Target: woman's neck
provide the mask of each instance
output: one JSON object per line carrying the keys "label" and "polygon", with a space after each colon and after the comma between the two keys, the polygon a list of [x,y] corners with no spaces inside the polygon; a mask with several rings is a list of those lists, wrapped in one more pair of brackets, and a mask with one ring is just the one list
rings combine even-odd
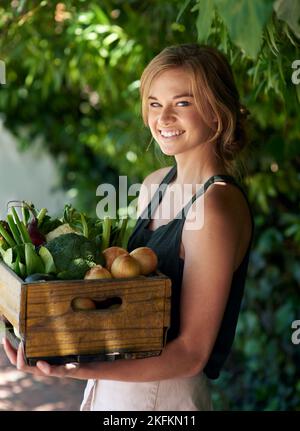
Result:
{"label": "woman's neck", "polygon": [[212,150],[208,151],[201,151],[198,149],[197,153],[190,154],[182,153],[174,156],[176,160],[177,166],[177,174],[175,182],[178,184],[192,184],[193,186],[197,184],[204,184],[207,179],[214,175],[221,174],[226,175],[230,175],[224,164],[221,160],[217,158],[217,157]]}

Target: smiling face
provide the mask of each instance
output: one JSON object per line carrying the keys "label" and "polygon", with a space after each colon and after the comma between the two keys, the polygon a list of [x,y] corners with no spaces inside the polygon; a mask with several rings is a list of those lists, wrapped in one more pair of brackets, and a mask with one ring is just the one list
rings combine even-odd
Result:
{"label": "smiling face", "polygon": [[213,130],[204,122],[196,106],[192,91],[191,79],[188,73],[182,68],[173,68],[162,72],[153,80],[150,90],[148,100],[148,122],[152,135],[159,145],[161,150],[164,154],[172,156],[193,149],[210,138]]}

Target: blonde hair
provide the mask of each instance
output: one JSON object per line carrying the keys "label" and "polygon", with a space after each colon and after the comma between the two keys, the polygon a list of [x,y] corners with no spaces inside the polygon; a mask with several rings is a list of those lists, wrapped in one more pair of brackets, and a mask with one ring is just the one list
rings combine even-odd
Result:
{"label": "blonde hair", "polygon": [[[211,129],[214,134],[206,143],[215,143],[215,152],[230,172],[234,172],[236,167],[234,163],[247,143],[244,121],[250,112],[240,103],[240,99],[231,68],[225,56],[216,49],[205,45],[193,44],[182,44],[171,46],[166,48],[153,58],[144,70],[141,79],[140,92],[142,104],[142,115],[144,123],[148,127],[148,97],[153,80],[162,72],[172,68],[182,67],[189,75],[191,79],[191,88],[194,96],[196,107],[204,121]],[[211,120],[212,115],[217,119],[215,129]]]}

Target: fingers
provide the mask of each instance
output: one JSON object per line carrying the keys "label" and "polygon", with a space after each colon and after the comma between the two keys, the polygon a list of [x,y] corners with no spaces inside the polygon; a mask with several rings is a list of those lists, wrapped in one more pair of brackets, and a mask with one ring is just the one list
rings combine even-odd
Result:
{"label": "fingers", "polygon": [[10,343],[6,337],[4,337],[3,340],[3,344],[4,350],[9,360],[12,365],[16,365],[17,363],[17,352]]}
{"label": "fingers", "polygon": [[26,372],[39,376],[64,377],[76,377],[77,372],[80,364],[70,363],[65,365],[59,366],[52,366],[45,361],[37,361],[36,366],[30,366],[26,365],[25,358],[23,341],[22,343],[21,341],[17,350],[13,347],[6,337],[3,337],[3,343],[4,349],[9,360],[11,364],[16,366],[19,371]]}
{"label": "fingers", "polygon": [[4,337],[3,340],[3,346],[7,356],[11,364],[17,367],[18,370],[24,372],[28,372],[35,375],[41,376],[45,376],[45,375],[41,370],[36,367],[27,366],[25,362],[24,355],[24,346],[22,342],[19,343],[19,345],[18,350],[14,349],[14,348],[6,337]]}
{"label": "fingers", "polygon": [[24,343],[20,342],[17,351],[11,344],[7,338],[3,338],[3,346],[8,358],[12,365],[14,365],[20,370],[25,369],[26,365],[24,358],[24,349],[23,344]]}
{"label": "fingers", "polygon": [[24,370],[25,372],[26,368],[28,368],[25,362],[24,355],[24,347],[22,342],[20,342],[19,345],[17,352],[17,361],[16,365],[19,370]]}
{"label": "fingers", "polygon": [[44,361],[37,361],[36,365],[38,369],[42,372],[47,375],[51,375],[51,365]]}
{"label": "fingers", "polygon": [[44,361],[38,361],[36,365],[38,369],[42,371],[45,375],[55,377],[75,377],[76,379],[76,373],[79,367],[79,364],[75,363],[69,363],[64,365],[58,366],[53,366],[48,363]]}

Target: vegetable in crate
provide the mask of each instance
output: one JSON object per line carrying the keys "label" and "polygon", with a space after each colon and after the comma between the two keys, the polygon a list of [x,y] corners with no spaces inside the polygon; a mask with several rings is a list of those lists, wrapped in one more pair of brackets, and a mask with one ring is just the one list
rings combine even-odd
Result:
{"label": "vegetable in crate", "polygon": [[[56,269],[51,255],[47,249],[41,245],[41,237],[38,239],[35,232],[30,232],[34,235],[32,239],[26,225],[26,224],[30,216],[29,207],[33,215],[34,227],[36,229],[38,224],[38,220],[36,216],[36,211],[27,205],[26,210],[28,214],[24,217],[25,212],[23,210],[23,221],[19,219],[15,207],[11,207],[11,214],[7,214],[7,222],[0,222],[0,233],[3,239],[0,249],[1,256],[6,265],[10,267],[13,271],[23,279],[27,276],[36,273],[55,273]],[[39,244],[39,249],[36,245]]]}
{"label": "vegetable in crate", "polygon": [[97,265],[93,267],[85,274],[84,280],[85,279],[103,279],[112,278],[112,276],[110,272],[105,268],[101,265]]}
{"label": "vegetable in crate", "polygon": [[[29,235],[30,241],[23,236],[24,242],[32,242],[36,246],[40,246],[46,242],[46,238],[40,230],[40,226],[47,212],[47,208],[42,208],[38,213],[34,206],[31,202],[23,201],[15,201],[15,203],[21,204],[22,211],[23,217],[23,224],[25,228]],[[18,218],[15,209],[12,205],[11,209],[14,216],[16,223]],[[31,215],[31,220],[29,219]]]}
{"label": "vegetable in crate", "polygon": [[85,236],[72,233],[68,233],[59,236],[45,244],[45,246],[50,252],[53,258],[57,271],[57,277],[60,279],[83,279],[88,270],[97,264],[104,264],[104,259],[95,242],[88,240]]}
{"label": "vegetable in crate", "polygon": [[127,255],[129,254],[127,250],[123,248],[115,246],[114,246],[107,248],[102,252],[104,256],[105,260],[105,267],[110,271],[111,271],[111,267],[113,263],[113,262],[118,256],[123,255]]}
{"label": "vegetable in crate", "polygon": [[66,223],[57,227],[53,230],[46,234],[46,241],[49,242],[54,239],[61,235],[69,233],[77,233],[73,228],[72,229],[68,223]]}
{"label": "vegetable in crate", "polygon": [[105,260],[102,252],[106,248],[123,244],[125,238],[127,219],[115,220],[106,217],[102,220],[88,216],[74,208],[69,203],[64,206],[63,218],[52,218],[47,213],[47,209],[43,208],[38,211],[31,201],[9,201],[14,202],[16,206],[22,209],[22,221],[18,215],[14,206],[10,206],[11,214],[7,214],[7,221],[0,221],[0,257],[16,274],[25,279],[30,276],[41,277],[50,280],[46,275],[56,276],[61,279],[83,279],[86,273],[94,266],[103,264]]}
{"label": "vegetable in crate", "polygon": [[[3,256],[4,252],[9,248],[9,244],[1,233],[0,234],[0,252],[3,258]],[[0,220],[0,224],[1,228],[0,229],[3,234],[6,235],[9,233],[9,229],[8,225],[6,221]],[[1,229],[2,227],[2,231]]]}
{"label": "vegetable in crate", "polygon": [[38,220],[35,218],[33,218],[28,225],[27,228],[29,234],[32,242],[35,246],[38,246],[44,244],[46,241],[46,239],[44,235],[39,231],[38,226]]}
{"label": "vegetable in crate", "polygon": [[139,263],[140,265],[141,270],[141,274],[146,275],[156,271],[158,263],[158,259],[156,253],[150,248],[145,246],[143,247],[139,247],[130,252],[130,256],[134,257]]}
{"label": "vegetable in crate", "polygon": [[111,273],[114,278],[125,278],[136,277],[140,275],[141,275],[141,268],[139,262],[133,257],[129,255],[131,254],[125,255],[127,254],[125,254],[118,256],[113,262],[111,268]]}

